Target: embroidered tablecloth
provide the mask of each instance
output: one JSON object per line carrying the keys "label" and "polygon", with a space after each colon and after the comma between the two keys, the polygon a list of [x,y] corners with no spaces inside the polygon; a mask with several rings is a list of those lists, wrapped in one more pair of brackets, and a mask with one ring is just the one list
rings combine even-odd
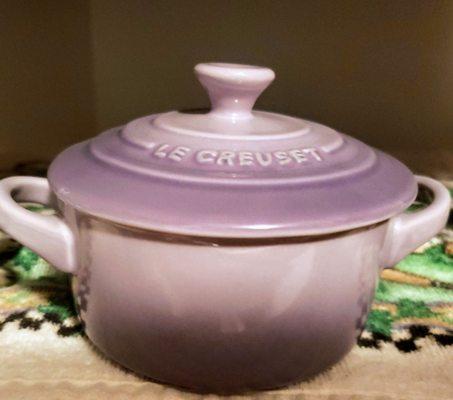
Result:
{"label": "embroidered tablecloth", "polygon": [[[297,397],[310,400],[319,399],[453,399],[453,221],[450,217],[450,225],[429,242],[407,257],[392,269],[383,270],[365,329],[352,352],[340,363],[314,379],[286,389],[254,393],[240,397]],[[122,399],[187,398],[204,397],[142,379],[110,362],[89,343],[74,310],[70,288],[70,277],[58,271],[34,253],[0,232],[0,399]],[[48,213],[53,212],[39,205],[24,204],[35,212]],[[35,166],[31,169],[24,165],[19,172],[45,172],[44,167]],[[423,207],[422,200],[412,208]]]}

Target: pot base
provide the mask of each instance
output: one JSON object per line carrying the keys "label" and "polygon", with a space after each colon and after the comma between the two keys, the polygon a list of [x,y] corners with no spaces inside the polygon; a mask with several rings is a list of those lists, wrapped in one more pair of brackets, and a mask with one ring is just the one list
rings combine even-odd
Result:
{"label": "pot base", "polygon": [[[245,354],[244,361],[250,364],[248,369],[240,366],[224,366],[223,371],[219,367],[212,368],[208,365],[201,366],[196,371],[189,369],[184,371],[175,359],[152,353],[160,359],[160,364],[156,370],[152,370],[153,361],[146,365],[137,365],[137,360],[130,357],[122,358],[118,355],[112,353],[112,349],[104,350],[90,338],[92,345],[108,359],[115,363],[120,367],[144,379],[160,384],[171,386],[184,391],[202,394],[213,394],[226,395],[241,394],[249,392],[281,389],[310,379],[332,367],[347,355],[353,346],[354,342],[341,353],[329,354],[319,349],[317,350],[325,355],[314,360],[302,359],[297,364],[293,360],[287,364],[284,357],[272,357],[270,365],[250,363],[249,354]],[[225,360],[218,359],[215,363],[219,366],[225,364]],[[131,354],[135,353],[135,349],[130,348]],[[287,358],[291,358],[288,353]],[[282,368],[282,364],[287,366]]]}

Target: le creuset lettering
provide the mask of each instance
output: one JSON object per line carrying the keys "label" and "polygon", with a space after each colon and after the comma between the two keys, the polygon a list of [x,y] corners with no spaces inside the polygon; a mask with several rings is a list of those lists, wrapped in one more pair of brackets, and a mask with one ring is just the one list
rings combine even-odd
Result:
{"label": "le creuset lettering", "polygon": [[207,149],[194,152],[191,148],[183,146],[172,146],[168,144],[160,144],[150,143],[149,148],[154,150],[150,151],[150,155],[162,159],[168,159],[175,162],[181,162],[194,157],[196,161],[201,164],[216,165],[223,165],[231,167],[238,166],[253,166],[268,167],[273,164],[277,164],[283,166],[291,164],[299,164],[311,161],[322,161],[322,158],[316,148],[308,148],[292,149],[285,151],[276,151],[272,153],[269,152],[265,153],[249,151],[241,151],[237,152],[228,150],[217,150]]}

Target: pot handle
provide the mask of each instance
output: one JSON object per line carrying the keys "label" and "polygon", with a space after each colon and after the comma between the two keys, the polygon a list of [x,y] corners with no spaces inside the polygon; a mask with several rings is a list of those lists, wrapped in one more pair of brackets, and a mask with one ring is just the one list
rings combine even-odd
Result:
{"label": "pot handle", "polygon": [[0,227],[9,235],[34,251],[56,267],[65,272],[75,273],[76,267],[76,260],[74,248],[74,234],[63,219],[54,215],[42,215],[28,210],[19,205],[16,201],[24,201],[35,202],[47,205],[52,205],[52,194],[47,179],[35,177],[18,176],[6,178],[0,181]]}
{"label": "pot handle", "polygon": [[434,198],[431,204],[422,210],[409,213],[404,212],[390,219],[383,247],[381,253],[381,266],[387,268],[393,266],[411,252],[429,240],[439,232],[445,225],[449,215],[451,205],[451,198],[448,190],[439,182],[431,178],[420,176],[416,176],[416,180],[419,185],[425,186],[433,192]]}

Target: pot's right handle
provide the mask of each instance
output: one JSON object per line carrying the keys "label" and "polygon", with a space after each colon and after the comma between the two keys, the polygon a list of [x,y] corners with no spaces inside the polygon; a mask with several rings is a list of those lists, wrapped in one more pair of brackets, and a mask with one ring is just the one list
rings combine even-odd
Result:
{"label": "pot's right handle", "polygon": [[55,215],[42,215],[28,210],[19,205],[16,201],[27,201],[50,205],[52,196],[47,179],[35,177],[18,176],[6,178],[0,181],[0,227],[11,236],[41,256],[54,266],[65,272],[76,273],[76,260],[74,248],[74,236],[70,228],[63,219]]}
{"label": "pot's right handle", "polygon": [[422,210],[409,213],[404,212],[390,219],[384,243],[381,254],[381,267],[391,267],[401,260],[407,255],[436,235],[445,225],[449,215],[451,204],[451,198],[448,190],[439,182],[431,178],[420,176],[416,176],[417,184],[425,186],[433,192],[434,198],[431,204]]}

